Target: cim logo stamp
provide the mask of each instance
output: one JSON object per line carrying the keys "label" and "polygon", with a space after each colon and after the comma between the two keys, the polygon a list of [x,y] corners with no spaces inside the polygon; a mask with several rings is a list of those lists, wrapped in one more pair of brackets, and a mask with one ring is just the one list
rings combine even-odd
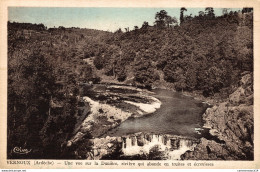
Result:
{"label": "cim logo stamp", "polygon": [[33,150],[31,149],[24,149],[20,147],[14,147],[13,150],[14,153],[21,154],[27,154],[31,152]]}

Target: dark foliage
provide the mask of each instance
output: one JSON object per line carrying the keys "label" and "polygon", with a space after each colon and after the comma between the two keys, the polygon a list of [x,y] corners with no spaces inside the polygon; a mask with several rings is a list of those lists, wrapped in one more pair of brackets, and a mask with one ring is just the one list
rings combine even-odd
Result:
{"label": "dark foliage", "polygon": [[[12,23],[8,22],[8,140],[8,158],[37,158],[66,158],[75,157],[76,147],[68,148],[66,145],[68,140],[71,139],[76,122],[80,118],[77,107],[79,99],[79,83],[90,81],[94,82],[99,82],[99,78],[94,74],[91,66],[85,63],[82,59],[92,57],[97,53],[93,47],[98,47],[97,42],[101,40],[104,35],[108,35],[110,33],[93,30],[60,27],[47,30],[42,24],[38,25],[25,23]],[[26,148],[33,150],[29,153],[24,155],[20,155],[13,152],[14,147]]]}
{"label": "dark foliage", "polygon": [[141,29],[136,29],[132,31],[115,35],[106,41],[107,46],[104,50],[104,54],[113,54],[112,56],[98,57],[103,66],[97,64],[97,67],[104,68],[111,72],[106,74],[120,76],[121,73],[125,76],[125,68],[131,69],[127,73],[134,73],[136,85],[140,84],[150,86],[159,78],[156,75],[157,71],[163,71],[165,81],[174,83],[176,90],[185,90],[189,91],[198,90],[202,91],[205,96],[211,96],[225,88],[227,88],[238,81],[240,74],[245,71],[253,71],[253,36],[252,32],[253,18],[253,14],[250,9],[244,9],[245,13],[231,12],[222,16],[216,17],[213,8],[207,7],[204,12],[200,12],[198,17],[184,16],[185,7],[181,8],[181,25],[169,28],[167,27],[167,12],[163,10],[155,14],[155,26],[153,27],[145,23]]}
{"label": "dark foliage", "polygon": [[[66,148],[66,143],[71,138],[76,123],[79,118],[77,106],[79,101],[77,97],[81,94],[87,95],[89,91],[86,87],[83,91],[79,91],[80,83],[91,82],[100,82],[99,78],[87,60],[93,60],[93,63],[98,70],[103,70],[106,75],[114,76],[120,82],[133,78],[134,85],[151,88],[157,82],[164,81],[172,83],[177,91],[201,91],[204,96],[212,96],[216,93],[228,90],[237,83],[242,73],[246,71],[253,71],[253,8],[245,8],[240,12],[225,12],[222,16],[216,17],[213,8],[209,7],[203,12],[199,12],[198,16],[184,16],[185,7],[180,10],[181,25],[176,25],[177,19],[170,16],[163,10],[155,14],[155,26],[149,26],[148,22],[144,22],[141,28],[136,27],[131,32],[127,27],[125,33],[120,29],[113,33],[88,29],[70,28],[61,27],[48,29],[42,24],[18,23],[8,23],[8,158],[52,158],[77,157],[73,152],[78,152],[78,156],[85,159],[85,155],[91,145],[88,141],[91,136],[87,135],[83,146]],[[31,148],[32,152],[25,157],[12,152],[14,147]]]}

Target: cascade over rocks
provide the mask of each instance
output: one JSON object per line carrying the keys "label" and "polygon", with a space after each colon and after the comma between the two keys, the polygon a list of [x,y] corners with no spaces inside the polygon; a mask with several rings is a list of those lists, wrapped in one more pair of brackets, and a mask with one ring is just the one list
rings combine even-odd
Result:
{"label": "cascade over rocks", "polygon": [[144,159],[169,159],[176,160],[181,159],[181,155],[188,150],[190,151],[194,149],[194,148],[198,142],[198,140],[194,138],[189,138],[180,136],[168,135],[158,135],[146,133],[138,133],[119,137],[111,137],[107,136],[106,138],[98,138],[92,139],[94,146],[92,150],[92,155],[87,159],[106,159],[107,157],[115,159],[120,158],[121,160],[123,156],[124,159],[131,159],[131,157],[140,156]]}

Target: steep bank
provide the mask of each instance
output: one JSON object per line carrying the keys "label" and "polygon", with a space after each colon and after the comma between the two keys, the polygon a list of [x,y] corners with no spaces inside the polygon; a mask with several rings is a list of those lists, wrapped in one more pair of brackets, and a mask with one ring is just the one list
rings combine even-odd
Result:
{"label": "steep bank", "polygon": [[248,73],[243,75],[240,81],[239,86],[229,97],[228,101],[223,102],[215,105],[211,108],[207,109],[203,116],[205,123],[204,127],[209,129],[210,134],[217,137],[221,142],[218,142],[214,140],[208,140],[204,138],[201,138],[200,143],[195,147],[194,151],[190,151],[185,153],[182,157],[182,159],[189,160],[243,160],[253,160],[254,150],[254,134],[253,101],[253,78],[252,73]]}

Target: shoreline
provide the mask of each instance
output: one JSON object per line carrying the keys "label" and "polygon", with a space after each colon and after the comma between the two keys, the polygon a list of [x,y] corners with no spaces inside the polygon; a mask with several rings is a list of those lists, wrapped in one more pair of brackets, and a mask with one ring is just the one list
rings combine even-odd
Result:
{"label": "shoreline", "polygon": [[[154,90],[159,89],[170,91],[184,95],[184,96],[193,98],[195,100],[202,101],[200,102],[205,103],[209,106],[206,108],[205,108],[201,114],[202,124],[201,128],[203,129],[205,125],[206,121],[203,118],[204,113],[209,109],[215,105],[213,105],[208,102],[213,102],[213,99],[207,98],[195,92],[179,92],[173,89],[164,87],[162,88],[158,87],[154,87],[152,90],[142,89],[138,87],[129,85],[130,84],[118,83],[117,84],[111,83],[102,83],[102,82],[98,84],[96,85],[102,85],[104,84],[108,86],[108,88],[118,88],[134,90],[142,92],[142,93],[155,94]],[[156,100],[160,102],[160,104],[153,107],[153,111],[146,111],[139,106],[145,105],[147,105],[151,106],[154,102],[155,104],[155,100],[153,102],[153,103],[146,104],[142,103],[137,103],[129,101],[123,101],[127,104],[133,105],[140,108],[142,110],[144,110],[138,115],[136,115],[133,113],[127,118],[119,123],[110,128],[104,133],[96,137],[100,137],[107,136],[106,134],[110,131],[122,124],[125,120],[132,118],[134,118],[143,117],[154,113],[157,109],[161,108],[162,101],[161,103],[158,99],[151,96],[147,96],[151,98],[152,99],[156,99]],[[118,109],[121,109],[123,113],[124,111],[124,109],[120,108]],[[119,108],[117,107],[115,106],[115,108]],[[126,111],[124,112],[128,112],[130,111]],[[205,100],[206,98],[206,102]]]}
{"label": "shoreline", "polygon": [[[112,103],[108,104],[102,101],[94,100],[87,96],[82,97],[85,103],[87,103],[90,107],[90,111],[89,115],[85,118],[74,136],[69,140],[67,145],[70,146],[78,141],[84,137],[84,133],[89,132],[91,133],[93,138],[98,138],[103,136],[107,134],[111,130],[117,127],[125,121],[130,118],[136,118],[152,114],[154,112],[161,106],[161,102],[157,99],[151,96],[152,92],[138,88],[133,87],[124,85],[125,86],[118,86],[122,89],[128,89],[132,90],[137,91],[136,96],[145,100],[148,100],[148,103],[141,103],[129,101],[121,101],[125,104],[125,108],[121,108],[116,105]],[[107,88],[117,88],[117,86],[113,86],[113,84],[109,84],[111,85]],[[134,106],[136,110],[131,110]],[[145,105],[146,108],[141,107]],[[109,95],[115,95],[112,93]],[[152,106],[152,111],[150,110]]]}
{"label": "shoreline", "polygon": [[[218,136],[215,135],[211,133],[212,127],[208,126],[206,126],[208,122],[209,119],[207,119],[206,115],[208,111],[212,111],[213,107],[214,107],[219,105],[218,100],[215,100],[211,98],[206,98],[203,96],[198,94],[198,92],[178,92],[175,90],[169,89],[167,89],[163,88],[166,90],[179,93],[185,96],[190,97],[203,103],[206,103],[208,106],[201,115],[202,120],[202,124],[201,129],[205,130],[201,132],[201,137],[199,138],[195,138],[199,140],[199,143],[193,148],[195,149],[191,151],[194,152],[197,148],[199,144],[199,147],[201,143],[206,141],[207,142],[212,142],[214,141],[220,144],[222,143],[222,139],[221,141]],[[127,112],[122,110],[122,109],[115,107],[117,106],[108,105],[110,109],[112,106],[113,108],[120,109],[122,113],[128,113],[127,117],[123,118],[121,118],[121,121],[112,125],[111,125],[104,130],[102,134],[98,135],[92,139],[104,139],[116,137],[118,138],[119,136],[111,136],[107,135],[108,132],[114,129],[120,125],[126,120],[130,118],[136,118],[142,116],[148,115],[153,113],[154,111],[150,113],[146,111],[147,113],[143,114],[143,112],[141,115],[137,116],[132,113],[128,111]],[[125,89],[136,90],[141,91],[137,93],[142,93],[144,92],[149,94],[150,93],[157,88],[150,89],[152,90],[141,89],[137,87],[134,87],[130,85],[122,85],[112,86],[115,84],[111,83],[106,83],[106,85],[110,85],[107,87],[112,88],[116,88]],[[137,107],[142,105],[142,103],[137,103],[128,101],[124,101],[125,103],[136,106]],[[93,106],[94,103],[96,107],[97,106],[99,105],[95,104],[93,100],[90,100],[84,99],[92,106]],[[187,151],[182,154],[185,157],[183,158],[187,158]],[[165,135],[165,132],[164,134],[160,133],[156,134],[159,135]],[[96,108],[95,112],[98,112],[98,108]],[[127,136],[130,136],[134,134],[132,134],[127,134]],[[120,136],[120,138],[122,138],[125,136]],[[214,103],[213,105],[210,103]],[[85,120],[88,121],[88,119]],[[204,133],[207,132],[209,133]]]}

